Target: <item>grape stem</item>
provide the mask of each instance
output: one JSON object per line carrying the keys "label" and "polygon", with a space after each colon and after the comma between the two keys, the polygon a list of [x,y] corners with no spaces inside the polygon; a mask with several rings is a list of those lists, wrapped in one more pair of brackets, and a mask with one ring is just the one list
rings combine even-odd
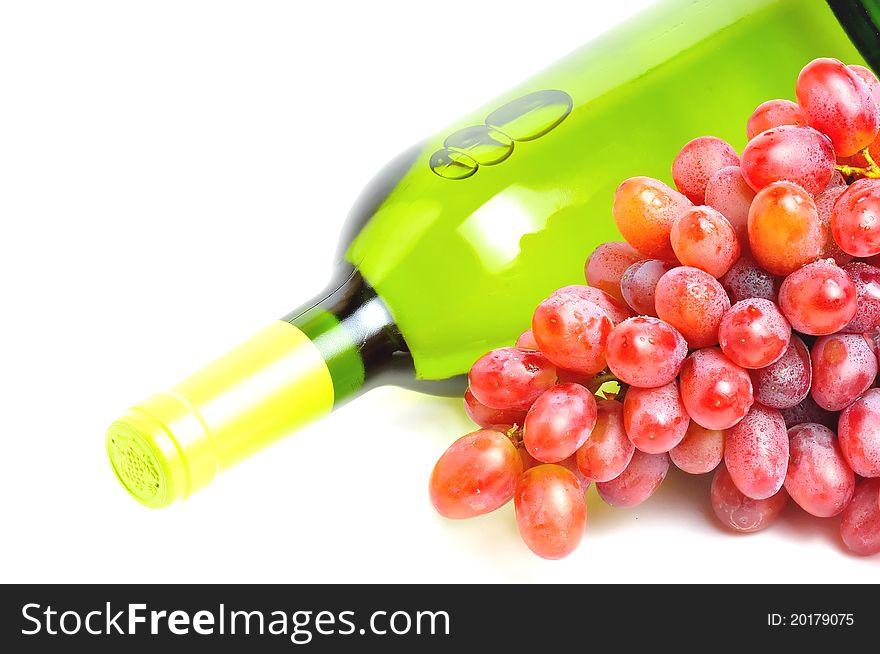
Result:
{"label": "grape stem", "polygon": [[861,153],[869,166],[863,168],[859,167],[854,167],[846,165],[836,165],[835,169],[839,171],[845,176],[860,175],[869,178],[880,178],[880,166],[874,160],[869,152],[869,148],[864,148]]}

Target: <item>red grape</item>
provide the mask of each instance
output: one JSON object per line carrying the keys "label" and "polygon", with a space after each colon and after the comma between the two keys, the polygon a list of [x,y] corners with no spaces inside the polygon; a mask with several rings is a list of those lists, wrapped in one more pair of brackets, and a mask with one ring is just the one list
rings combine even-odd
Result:
{"label": "red grape", "polygon": [[669,238],[673,220],[692,204],[685,196],[658,180],[647,177],[633,177],[622,182],[615,194],[612,212],[616,226],[627,242],[648,258],[670,260],[675,257]]}
{"label": "red grape", "polygon": [[578,469],[585,478],[599,482],[609,481],[621,474],[632,458],[635,448],[626,434],[623,418],[623,405],[615,400],[597,400],[598,414],[596,424],[590,436],[578,450],[576,456]]}
{"label": "red grape", "polygon": [[434,468],[430,480],[429,488],[431,501],[438,512],[445,517],[455,519],[470,518],[490,512],[502,506],[512,498],[523,469],[522,461],[516,448],[507,436],[499,431],[482,429],[457,439],[441,456]]}
{"label": "red grape", "polygon": [[669,451],[669,456],[673,464],[681,470],[690,474],[703,474],[714,470],[723,459],[724,445],[724,431],[707,429],[691,421],[684,439]]}
{"label": "red grape", "polygon": [[590,374],[585,374],[577,371],[567,370],[563,368],[557,368],[558,383],[570,383],[579,384],[586,387],[590,385],[594,378],[594,375]]}
{"label": "red grape", "polygon": [[855,285],[845,271],[829,260],[822,260],[806,265],[790,274],[783,282],[779,294],[779,304],[782,312],[789,321],[794,329],[804,334],[821,335],[831,334],[843,328],[854,317],[857,307],[857,295]]}
{"label": "red grape", "polygon": [[812,381],[812,368],[809,349],[798,336],[792,335],[788,346],[781,357],[773,363],[763,368],[750,371],[755,401],[772,408],[784,409],[794,407],[808,397]]}
{"label": "red grape", "polygon": [[669,458],[667,454],[648,454],[636,449],[630,462],[621,474],[608,482],[596,482],[596,488],[601,498],[609,505],[622,508],[635,506],[645,501],[655,492],[667,475],[669,466]]}
{"label": "red grape", "polygon": [[708,181],[705,193],[705,204],[717,210],[728,219],[736,233],[741,249],[745,250],[749,248],[747,224],[750,205],[755,196],[755,192],[745,180],[739,166],[730,166],[718,170]]}
{"label": "red grape", "polygon": [[762,132],[749,141],[742,153],[741,166],[743,177],[756,192],[776,182],[787,181],[802,187],[809,195],[816,195],[825,189],[835,169],[836,160],[832,143],[828,137],[811,127],[788,125],[783,125]]}
{"label": "red grape", "polygon": [[574,551],[582,539],[586,521],[586,506],[583,492],[576,477],[571,471],[560,465],[544,464],[530,469],[523,473],[516,487],[514,498],[516,519],[520,534],[527,546],[536,554],[546,559],[560,559]]}
{"label": "red grape", "polygon": [[854,472],[863,477],[880,477],[880,389],[872,387],[841,412],[838,424],[838,436],[841,449],[845,458]]}
{"label": "red grape", "polygon": [[814,202],[803,188],[788,182],[778,182],[767,187],[757,194],[751,206],[748,221],[749,241],[753,257],[766,271],[775,275],[787,275],[805,264],[816,260],[825,245],[828,235],[826,228],[821,223]]}
{"label": "red grape", "polygon": [[[592,482],[592,480],[587,478],[583,475],[578,467],[577,462],[576,455],[573,455],[555,464],[565,468],[574,474],[578,481],[581,489],[583,493],[586,493]],[[536,465],[541,463],[536,461]]]}
{"label": "red grape", "polygon": [[752,385],[748,372],[730,361],[716,348],[706,348],[693,352],[685,361],[680,372],[681,395],[687,411],[693,421],[707,429],[726,429],[732,427],[746,415],[753,403]]}
{"label": "red grape", "polygon": [[492,350],[476,361],[469,372],[469,387],[476,400],[487,407],[501,409],[527,410],[542,392],[556,383],[557,379],[556,368],[545,356],[538,352],[509,347]]}
{"label": "red grape", "polygon": [[667,452],[682,440],[686,432],[690,420],[680,395],[677,382],[673,381],[659,388],[644,388],[632,387],[627,391],[624,401],[624,424],[627,435],[636,448],[646,453],[655,454]]}
{"label": "red grape", "polygon": [[843,192],[834,204],[831,214],[831,232],[835,241],[843,251],[857,257],[869,257],[880,253],[880,180],[864,178],[856,181]]}
{"label": "red grape", "polygon": [[808,393],[807,396],[798,404],[792,407],[784,408],[780,410],[786,423],[786,427],[790,428],[799,424],[807,423],[811,422],[821,424],[830,428],[837,428],[838,414],[824,409],[817,404]]}
{"label": "red grape", "polygon": [[733,362],[743,367],[753,369],[762,368],[779,359],[787,348],[791,335],[791,326],[773,302],[763,299],[754,298],[737,302],[724,315],[719,328],[719,344],[725,355]]}
{"label": "red grape", "polygon": [[823,226],[827,234],[825,243],[819,256],[823,259],[831,258],[839,265],[844,265],[852,260],[853,256],[843,251],[833,237],[831,222],[833,207],[837,200],[847,189],[845,182],[841,185],[835,184],[833,179],[829,187],[815,198],[815,204],[820,222]]}
{"label": "red grape", "polygon": [[585,265],[585,277],[588,284],[607,293],[621,302],[624,301],[620,291],[620,280],[623,273],[630,265],[645,258],[630,245],[622,242],[608,242],[600,245],[590,254]]}
{"label": "red grape", "polygon": [[817,339],[811,351],[813,375],[811,394],[819,406],[831,411],[840,411],[850,404],[873,383],[878,371],[877,358],[864,337],[860,334],[833,334]]}
{"label": "red grape", "polygon": [[670,236],[672,245],[677,258],[683,265],[699,268],[717,278],[725,274],[740,256],[740,248],[736,234],[732,225],[719,211],[707,206],[696,206],[686,210],[673,222]]}
{"label": "red grape", "polygon": [[804,126],[808,125],[806,116],[797,104],[789,100],[777,99],[766,101],[759,105],[754,111],[748,120],[747,127],[747,139],[751,140],[760,133],[772,128],[784,125],[795,125]]}
{"label": "red grape", "polygon": [[856,554],[864,556],[880,553],[880,500],[880,479],[864,479],[859,482],[851,501],[843,513],[840,528],[842,540],[848,549]]}
{"label": "red grape", "polygon": [[685,195],[692,203],[699,204],[704,203],[706,186],[710,177],[721,168],[739,165],[739,158],[733,148],[722,139],[712,136],[702,136],[689,141],[679,152],[672,165],[672,176],[677,189]]}
{"label": "red grape", "polygon": [[622,381],[633,386],[649,388],[665,385],[675,379],[688,350],[687,343],[681,334],[670,325],[657,318],[646,316],[630,318],[619,324],[611,331],[606,348],[606,357],[609,370]]}
{"label": "red grape", "polygon": [[484,428],[496,425],[502,425],[511,424],[522,425],[526,415],[526,411],[514,409],[496,409],[485,405],[479,402],[473,395],[470,389],[466,389],[464,395],[464,407],[467,414],[475,423]]}
{"label": "red grape", "polygon": [[771,525],[780,515],[788,503],[788,495],[783,487],[777,493],[765,499],[753,499],[741,493],[724,465],[720,465],[714,475],[711,487],[711,501],[715,515],[724,526],[734,531],[748,533],[759,531]]}
{"label": "red grape", "polygon": [[842,456],[835,434],[827,427],[813,423],[807,423],[788,429],[790,454],[787,473],[784,484],[789,496],[808,513],[820,517],[831,517],[843,511],[852,497],[855,486],[855,476]]}
{"label": "red grape", "polygon": [[801,71],[797,79],[796,92],[798,103],[806,116],[809,124],[829,137],[833,143],[835,154],[842,157],[850,156],[869,146],[880,130],[880,117],[869,88],[857,73],[838,60],[827,58],[818,58],[807,64]]}
{"label": "red grape", "polygon": [[880,80],[876,77],[872,71],[865,67],[860,65],[849,65],[848,67],[860,77],[867,86],[876,105],[880,108]]}
{"label": "red grape", "polygon": [[723,288],[716,279],[704,271],[691,267],[682,266],[671,270],[663,275],[658,282],[655,295],[655,304],[659,317],[677,329],[686,339],[690,347],[697,348],[712,345],[718,342],[718,327],[724,314],[730,307],[730,300]]}
{"label": "red grape", "polygon": [[781,281],[761,268],[750,256],[742,256],[731,268],[724,277],[720,280],[723,287],[728,293],[733,302],[737,302],[752,298],[761,298],[776,302],[778,298],[778,292]]}
{"label": "red grape", "polygon": [[615,325],[633,315],[624,301],[620,300],[597,288],[583,285],[568,285],[558,289],[552,294],[558,296],[573,296],[593,303],[606,312],[613,325]]}
{"label": "red grape", "polygon": [[589,375],[601,371],[605,366],[604,348],[613,326],[611,319],[604,310],[594,303],[575,296],[570,293],[556,292],[539,304],[533,316],[532,329],[534,337],[542,353],[557,366]]}
{"label": "red grape", "polygon": [[856,312],[852,320],[844,327],[842,331],[853,333],[861,333],[876,332],[880,327],[880,268],[861,262],[852,262],[843,266],[843,269],[854,282],[857,295],[857,305]]}
{"label": "red grape", "polygon": [[547,463],[556,463],[571,456],[584,442],[589,436],[596,422],[597,416],[597,408],[594,396],[581,385],[568,383],[556,385],[543,393],[533,404],[525,418],[523,439],[526,448],[531,455],[538,460]]}
{"label": "red grape", "polygon": [[664,274],[673,268],[675,264],[656,259],[650,259],[635,263],[628,268],[621,279],[621,291],[625,301],[637,314],[656,317],[655,294],[657,283]]}
{"label": "red grape", "polygon": [[528,329],[519,336],[515,344],[516,348],[528,350],[539,350],[531,329]]}
{"label": "red grape", "polygon": [[785,424],[779,410],[754,404],[745,417],[725,433],[725,464],[737,488],[744,494],[753,499],[765,499],[774,495],[783,485],[789,458],[789,444]]}

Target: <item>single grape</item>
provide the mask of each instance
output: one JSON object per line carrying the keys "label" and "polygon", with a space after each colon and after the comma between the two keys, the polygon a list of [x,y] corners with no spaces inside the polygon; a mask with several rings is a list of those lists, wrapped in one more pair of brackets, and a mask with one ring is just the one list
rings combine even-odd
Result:
{"label": "single grape", "polygon": [[606,358],[610,371],[622,381],[633,386],[648,388],[663,386],[674,380],[688,351],[687,343],[682,335],[672,326],[657,318],[646,316],[630,318],[619,324],[611,331],[606,347]]}
{"label": "single grape", "polygon": [[791,326],[773,302],[769,300],[754,298],[737,302],[724,314],[719,329],[719,344],[724,354],[734,363],[745,368],[755,369],[767,366],[779,359],[787,349],[791,335]]}
{"label": "single grape", "polygon": [[527,350],[539,350],[531,329],[528,329],[517,338],[515,345],[516,348]]}
{"label": "single grape", "polygon": [[701,269],[717,278],[722,277],[740,256],[740,246],[733,226],[719,211],[707,206],[696,206],[686,210],[673,222],[670,237],[673,249],[678,260],[684,265]]}
{"label": "single grape", "polygon": [[588,375],[597,373],[606,367],[604,349],[613,324],[606,312],[594,303],[566,292],[556,292],[539,304],[533,316],[532,329],[534,337],[542,353],[557,366]]}
{"label": "single grape", "polygon": [[467,414],[475,423],[484,428],[496,425],[512,424],[522,425],[526,415],[526,411],[514,409],[496,409],[485,405],[479,402],[473,395],[470,389],[466,389],[464,395],[464,407]]}
{"label": "single grape", "polygon": [[582,539],[586,523],[586,506],[583,492],[575,475],[562,465],[544,464],[532,468],[523,473],[516,487],[514,498],[517,525],[522,538],[531,551],[545,559],[560,559],[574,551]]}
{"label": "single grape", "polygon": [[673,381],[659,388],[644,388],[632,387],[627,391],[624,401],[624,424],[627,435],[636,448],[646,453],[655,454],[667,452],[682,440],[687,430],[690,419],[681,398],[677,382]]}
{"label": "single grape", "polygon": [[782,281],[769,273],[759,266],[751,256],[744,255],[737,261],[720,281],[723,287],[727,292],[734,303],[752,298],[761,298],[776,302],[778,298],[778,291]]}
{"label": "single grape", "polygon": [[736,532],[750,533],[762,530],[771,525],[780,515],[788,503],[788,494],[784,488],[766,499],[753,499],[741,493],[724,465],[720,465],[717,469],[711,485],[711,503],[716,516],[723,526]]}
{"label": "single grape", "polygon": [[843,455],[854,472],[863,477],[880,477],[880,388],[870,388],[841,412],[838,424],[838,438]]}
{"label": "single grape", "polygon": [[620,475],[608,482],[596,482],[596,488],[603,501],[612,506],[623,508],[635,506],[645,501],[656,491],[667,475],[669,467],[669,458],[667,454],[650,454],[637,450],[633,454],[631,461]]}
{"label": "single grape", "polygon": [[586,479],[602,482],[609,481],[621,474],[632,458],[635,448],[626,434],[623,417],[623,404],[615,400],[601,400],[597,400],[597,420],[591,435],[578,450],[576,454],[576,461],[579,470]]}
{"label": "single grape", "polygon": [[739,158],[734,150],[728,143],[721,139],[713,136],[702,136],[689,141],[678,153],[672,165],[672,176],[677,189],[685,195],[692,202],[696,204],[704,204],[706,186],[710,177],[721,168],[739,165]]}
{"label": "single grape", "polygon": [[817,339],[811,350],[811,358],[813,373],[811,393],[813,398],[819,406],[831,411],[840,411],[850,404],[873,383],[878,371],[877,357],[861,334],[833,334]]}
{"label": "single grape", "polygon": [[569,383],[556,385],[543,393],[534,403],[525,418],[523,440],[528,452],[535,458],[545,463],[556,463],[571,456],[588,438],[596,422],[597,416],[597,408],[594,396],[581,385]]}
{"label": "single grape", "polygon": [[707,429],[691,421],[683,440],[669,451],[669,456],[673,464],[684,472],[691,474],[703,474],[714,470],[723,459],[724,445],[724,431]]}
{"label": "single grape", "polygon": [[749,249],[748,232],[747,226],[750,205],[755,196],[755,191],[745,182],[740,166],[730,166],[718,170],[708,181],[705,193],[705,204],[717,210],[728,220],[735,230],[740,247],[744,251]]}
{"label": "single grape", "polygon": [[781,284],[779,296],[779,306],[793,328],[802,333],[812,335],[826,335],[840,330],[852,320],[857,308],[857,294],[855,285],[845,271],[829,260],[822,260],[806,265],[790,274]]}
{"label": "single grape", "polygon": [[627,268],[621,279],[621,291],[625,301],[638,315],[657,316],[655,305],[655,294],[657,283],[664,274],[673,268],[675,264],[656,259],[648,259],[636,263]]}
{"label": "single grape", "polygon": [[673,220],[692,204],[685,196],[658,180],[647,177],[635,177],[625,180],[616,190],[612,212],[616,226],[627,242],[647,258],[657,258],[670,261],[675,257],[669,238]]}
{"label": "single grape", "polygon": [[687,411],[693,421],[705,428],[718,430],[730,428],[741,420],[748,412],[753,403],[753,395],[751,382],[748,372],[725,357],[718,348],[706,348],[693,352],[685,361],[680,372],[681,396]]}
{"label": "single grape", "polygon": [[766,499],[776,494],[783,485],[789,460],[789,443],[785,423],[779,410],[754,404],[745,417],[737,424],[725,432],[725,449],[724,458],[726,467],[738,489],[744,494],[753,499]]}
{"label": "single grape", "polygon": [[430,499],[436,510],[445,517],[453,519],[470,518],[490,512],[502,506],[512,498],[523,469],[522,461],[516,448],[505,434],[495,430],[481,429],[459,438],[443,453],[434,468],[429,483]]}
{"label": "single grape", "polygon": [[855,284],[857,296],[857,305],[856,312],[852,320],[842,330],[851,333],[874,333],[880,329],[880,268],[861,262],[852,262],[843,266],[843,269]]}
{"label": "single grape", "polygon": [[840,525],[841,536],[844,543],[849,550],[856,554],[864,556],[880,553],[880,502],[878,498],[880,494],[880,479],[863,479],[858,483],[851,501],[844,511]]}
{"label": "single grape", "polygon": [[659,318],[676,328],[685,338],[691,348],[704,347],[718,343],[718,328],[723,315],[730,307],[730,300],[720,283],[708,273],[693,267],[682,266],[673,269],[664,274],[658,282],[655,295],[655,304]]}
{"label": "single grape", "polygon": [[828,237],[827,231],[821,223],[814,203],[805,190],[790,182],[778,182],[767,187],[757,194],[751,206],[748,221],[749,242],[753,257],[760,266],[773,275],[786,275],[817,259],[823,248]]}
{"label": "single grape", "polygon": [[749,371],[752,382],[755,401],[769,407],[781,409],[793,408],[804,400],[809,394],[812,381],[812,367],[809,350],[801,338],[792,334],[789,344],[781,357],[766,367]]}
{"label": "single grape", "polygon": [[491,350],[475,362],[469,373],[469,388],[475,399],[487,407],[499,409],[527,410],[541,393],[555,384],[557,380],[556,368],[544,355],[538,352],[509,347]]}
{"label": "single grape", "polygon": [[867,86],[876,105],[880,108],[880,80],[876,77],[872,71],[865,67],[860,65],[848,65],[849,68],[858,75]]}
{"label": "single grape", "polygon": [[615,325],[633,315],[624,301],[619,300],[607,293],[597,288],[583,285],[569,285],[560,288],[555,291],[553,295],[560,296],[573,296],[593,303],[606,312],[613,325]]}
{"label": "single grape", "polygon": [[766,130],[784,125],[793,125],[804,126],[808,125],[807,118],[799,106],[790,100],[776,99],[763,102],[754,111],[748,120],[747,127],[747,139],[750,140]]}
{"label": "single grape", "polygon": [[814,423],[807,423],[788,429],[790,454],[787,473],[784,484],[789,496],[807,512],[818,517],[831,517],[843,511],[852,497],[855,486],[855,476],[843,457],[835,435],[828,427]]}
{"label": "single grape", "polygon": [[835,241],[843,251],[857,257],[868,257],[880,254],[880,180],[865,178],[856,181],[847,188],[834,203],[831,214],[831,232]]}
{"label": "single grape", "polygon": [[818,423],[830,428],[836,428],[838,421],[838,414],[827,410],[817,405],[809,394],[798,404],[792,407],[780,409],[786,424],[786,428],[790,428],[799,424],[808,423]]}
{"label": "single grape", "polygon": [[[827,234],[825,243],[819,256],[823,259],[832,259],[839,265],[843,265],[852,261],[853,256],[843,251],[834,239],[831,224],[832,212],[835,202],[847,189],[845,182],[841,185],[834,184],[834,177],[828,188],[815,197],[815,204],[820,221]],[[834,173],[839,176],[838,172]]]}
{"label": "single grape", "polygon": [[796,87],[797,100],[810,125],[831,138],[836,156],[846,157],[853,155],[870,145],[880,130],[880,115],[869,88],[857,73],[838,60],[829,58],[819,58],[812,61],[803,68],[797,78]]}
{"label": "single grape", "polygon": [[590,254],[585,265],[585,277],[589,286],[602,290],[615,298],[620,302],[624,301],[620,288],[620,282],[622,274],[630,265],[645,258],[630,245],[622,242],[608,242],[600,245]]}
{"label": "single grape", "polygon": [[825,189],[833,174],[836,162],[832,142],[828,137],[811,127],[785,125],[769,129],[752,138],[743,151],[741,165],[743,177],[756,192],[776,182],[787,181],[798,185],[811,195],[816,195]]}

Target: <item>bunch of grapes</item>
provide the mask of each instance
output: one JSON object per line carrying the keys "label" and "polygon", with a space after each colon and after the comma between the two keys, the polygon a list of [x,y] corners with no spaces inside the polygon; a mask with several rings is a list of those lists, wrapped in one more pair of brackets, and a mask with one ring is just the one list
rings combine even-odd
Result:
{"label": "bunch of grapes", "polygon": [[880,165],[880,82],[868,69],[819,58],[803,68],[796,82],[797,102],[773,99],[758,106],[747,122],[748,143],[740,156],[722,139],[706,136],[687,142],[671,165],[675,189],[654,178],[636,177],[625,180],[616,191],[611,212],[625,242],[603,243],[587,258],[584,284],[559,288],[537,306],[530,327],[513,346],[492,350],[473,364],[464,400],[466,412],[481,429],[460,438],[439,458],[430,480],[430,499],[440,515],[458,519],[487,514],[513,499],[519,532],[530,550],[550,560],[566,556],[580,544],[586,525],[585,493],[592,482],[604,502],[617,507],[636,506],[655,493],[673,466],[690,475],[714,472],[709,499],[718,521],[735,532],[755,532],[772,524],[790,501],[820,519],[839,515],[841,539],[852,552],[865,555],[880,552],[880,390],[877,386],[880,321]]}

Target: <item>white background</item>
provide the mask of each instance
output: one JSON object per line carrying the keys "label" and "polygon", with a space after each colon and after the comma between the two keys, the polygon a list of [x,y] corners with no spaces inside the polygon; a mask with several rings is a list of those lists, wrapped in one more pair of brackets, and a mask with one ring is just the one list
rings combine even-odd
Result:
{"label": "white background", "polygon": [[170,582],[825,581],[877,580],[880,561],[851,558],[839,546],[836,521],[811,519],[791,508],[782,523],[762,534],[737,538],[715,527],[708,503],[708,479],[672,475],[654,498],[634,510],[610,510],[590,491],[588,532],[579,550],[563,562],[545,562],[532,555],[518,539],[511,507],[466,523],[436,517],[425,491],[432,464],[450,442],[472,428],[457,402],[390,388],[377,390],[230,472],[188,502],[160,512],[141,508],[119,487],[105,459],[103,430],[125,407],[187,374],[318,291],[328,276],[336,234],[350,203],[376,169],[400,150],[548,64],[646,3],[561,1],[181,2],[151,2],[11,2],[0,5],[0,436],[0,581]]}

